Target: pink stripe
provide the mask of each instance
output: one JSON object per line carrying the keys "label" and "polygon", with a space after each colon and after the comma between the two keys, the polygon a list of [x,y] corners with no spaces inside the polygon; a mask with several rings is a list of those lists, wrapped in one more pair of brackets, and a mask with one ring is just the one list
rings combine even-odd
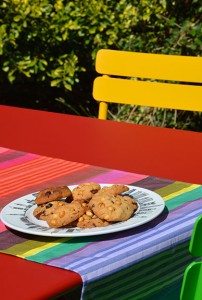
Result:
{"label": "pink stripe", "polygon": [[5,225],[0,221],[0,232],[6,231],[7,229]]}
{"label": "pink stripe", "polygon": [[[144,175],[127,172],[115,170],[111,170],[113,171],[109,171],[106,173],[101,174],[97,176],[88,178],[88,182],[95,181],[93,182],[104,183],[123,184],[127,184],[131,183],[136,182],[143,179],[148,177],[148,175]],[[86,182],[86,180],[81,181],[84,182]]]}
{"label": "pink stripe", "polygon": [[7,148],[0,147],[0,154],[3,153],[8,152],[10,152],[13,151]]}
{"label": "pink stripe", "polygon": [[31,154],[26,154],[26,155],[18,157],[18,158],[11,159],[7,161],[1,163],[0,166],[0,170],[1,170],[14,166],[18,164],[20,164],[33,159],[40,157],[39,155]]}

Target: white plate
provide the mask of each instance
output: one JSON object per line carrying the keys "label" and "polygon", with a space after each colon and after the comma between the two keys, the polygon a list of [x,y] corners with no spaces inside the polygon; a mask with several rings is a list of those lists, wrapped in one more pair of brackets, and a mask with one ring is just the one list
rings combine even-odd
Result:
{"label": "white plate", "polygon": [[[34,201],[36,197],[37,193],[29,194],[13,201],[4,207],[1,213],[1,219],[4,224],[10,228],[18,231],[30,234],[43,236],[62,237],[70,237],[89,236],[107,234],[125,230],[133,228],[144,224],[152,220],[161,214],[165,206],[165,202],[163,200],[159,195],[152,191],[146,189],[128,185],[129,189],[130,190],[123,194],[127,194],[136,199],[139,205],[138,209],[135,213],[129,220],[122,222],[115,223],[111,225],[105,227],[87,228],[80,228],[76,227],[68,228],[49,228],[46,222],[36,219],[33,215],[33,211],[36,206]],[[106,186],[110,186],[110,184],[99,184],[103,187]],[[77,186],[69,186],[70,190]]]}

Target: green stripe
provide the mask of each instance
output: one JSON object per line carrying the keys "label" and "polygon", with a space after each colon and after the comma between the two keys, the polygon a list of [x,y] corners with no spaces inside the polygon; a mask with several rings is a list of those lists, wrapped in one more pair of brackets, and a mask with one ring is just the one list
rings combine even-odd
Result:
{"label": "green stripe", "polygon": [[202,186],[199,186],[199,187],[195,189],[182,194],[172,198],[172,199],[166,201],[166,207],[170,210],[171,210],[180,206],[186,203],[187,202],[199,199],[200,198],[202,198]]}
{"label": "green stripe", "polygon": [[[15,245],[7,249],[0,251],[3,253],[20,256],[21,257],[26,257],[25,253],[31,250],[32,249],[42,247],[49,243],[58,243],[60,242],[61,238],[45,237],[37,237],[36,235],[36,240],[28,240]],[[65,239],[63,238],[62,238],[63,241]],[[66,238],[67,240],[70,238]]]}
{"label": "green stripe", "polygon": [[42,263],[52,259],[54,259],[64,255],[67,255],[83,247],[92,242],[98,241],[99,240],[103,238],[102,236],[92,236],[94,237],[89,237],[73,238],[64,242],[60,244],[44,250],[34,255],[25,258],[28,260],[34,261]]}
{"label": "green stripe", "polygon": [[[134,269],[140,269],[144,274],[144,269],[148,267],[148,265],[151,265],[158,268],[162,264],[162,260],[164,262],[166,262],[170,260],[170,253],[171,251],[173,256],[173,250],[169,249],[167,250],[162,252],[145,260],[140,262],[137,264],[126,269],[122,270],[117,273],[116,273],[113,275],[111,275],[115,281],[120,280],[118,279],[123,279],[124,276],[129,273],[133,273],[134,271]],[[186,252],[187,252],[188,246],[189,243],[187,242],[181,244],[175,248],[175,252],[179,251],[179,254],[177,255],[181,255],[181,251]],[[96,284],[94,285],[98,286],[101,284],[102,284],[100,280],[94,283]],[[137,277],[139,277],[140,273],[139,274],[138,272]],[[102,279],[103,282],[105,282],[105,279]],[[106,279],[106,283],[107,282],[110,280]],[[133,275],[132,275],[133,277],[135,276]]]}
{"label": "green stripe", "polygon": [[[132,296],[141,297],[140,299],[144,299],[143,295],[147,296],[147,291],[145,292],[145,288],[149,286],[149,293],[153,292],[157,289],[159,289],[159,275],[163,272],[164,274],[162,278],[164,285],[168,283],[168,280],[176,280],[175,276],[173,276],[175,271],[178,274],[179,270],[175,270],[176,265],[171,264],[170,260],[173,259],[173,255],[172,250],[167,250],[162,253],[155,256],[137,264],[127,269],[103,279],[96,282],[89,286],[89,293],[92,293],[92,288],[95,295],[96,300],[105,298],[106,299],[135,299],[130,297]],[[183,266],[187,264],[184,263],[190,258],[183,254],[188,252],[188,242],[181,244],[178,248],[180,252],[175,255],[175,259],[178,265],[183,262]],[[151,274],[145,274],[145,270],[147,270],[149,264]],[[132,291],[124,292],[126,291],[122,289],[123,285],[126,289],[130,287]],[[85,297],[85,299],[88,299],[88,292]],[[120,298],[116,298],[123,293],[124,293]],[[162,270],[162,264],[165,265]],[[155,281],[157,286],[155,288]],[[121,287],[120,284],[120,278],[121,280]],[[138,292],[139,296],[136,296]],[[90,300],[90,294],[89,297]]]}
{"label": "green stripe", "polygon": [[[102,297],[97,299],[103,299],[104,296],[106,300],[107,299],[112,299],[120,295],[122,289],[120,285],[119,277],[121,277],[121,286],[125,286],[131,281],[131,288],[135,288],[135,295],[137,295],[137,284],[140,283],[142,287],[139,292],[144,294],[139,295],[141,300],[146,298],[142,298],[147,296],[148,291],[145,292],[145,284],[141,281],[145,281],[145,277],[137,282],[137,277],[141,276],[145,276],[144,271],[138,273],[138,275],[134,275],[130,276],[129,273],[130,271],[129,268],[114,275],[113,274],[110,280],[108,276],[105,280],[100,280],[92,285],[92,289],[96,288],[96,297]],[[177,269],[172,270],[173,266],[167,258],[168,266],[164,268],[164,272],[167,272],[163,279],[162,283],[161,288],[174,282],[179,274],[180,269],[181,271],[181,278],[187,261],[187,263],[191,261],[191,257],[188,252],[188,241],[184,250],[186,255],[180,259],[175,255],[176,264],[178,265],[184,261],[183,267]],[[202,186],[199,186],[194,189],[183,193],[183,194],[176,196],[166,201],[166,205],[169,210],[171,210],[186,203],[197,199],[202,197]],[[170,186],[155,191],[165,197],[182,189],[190,187],[192,185],[187,183],[176,182]],[[146,280],[151,280],[152,284],[149,288],[149,293],[158,291],[160,282],[159,277],[155,280],[158,282],[156,288],[154,280],[151,275],[150,276],[146,276]],[[160,269],[160,273],[162,268],[159,268],[163,257],[159,254],[154,260],[150,259],[149,263],[150,263],[152,267],[155,262],[155,259],[159,260],[160,262],[156,264],[152,270],[156,267]],[[121,299],[131,299],[131,296],[134,296],[134,291],[128,294],[130,298],[124,294]],[[148,263],[148,261],[137,264],[143,269],[144,269],[144,265]],[[132,267],[133,272],[137,272],[136,265],[134,269]],[[182,256],[183,254],[182,252],[177,256]],[[99,287],[101,292],[102,293],[98,294]],[[113,294],[109,294],[111,289]],[[170,275],[168,272],[171,267]],[[158,275],[157,271],[154,276]],[[130,285],[126,286],[130,288]],[[166,262],[166,260],[163,261]]]}
{"label": "green stripe", "polygon": [[179,192],[179,191],[189,187],[193,185],[192,184],[176,181],[175,182],[159,189],[155,190],[155,192],[159,194],[161,197],[165,197],[173,193]]}
{"label": "green stripe", "polygon": [[[38,254],[27,257],[28,260],[31,260],[43,263],[44,262],[51,259],[68,254],[81,248],[87,245],[88,243],[99,240],[103,237],[101,236],[95,236],[93,237],[85,237],[81,238],[73,239],[67,240],[67,241],[60,244],[44,250],[39,253]],[[201,197],[202,197],[202,186],[199,186],[199,187],[195,189],[182,194],[175,197],[171,199],[166,201],[166,207],[170,210],[171,210],[186,203],[186,202],[195,200]],[[190,184],[182,183],[178,182],[173,184],[172,185],[171,189],[163,188],[164,197],[166,194],[166,190],[170,192],[167,194],[168,196],[172,189],[172,192],[176,192],[176,187],[179,190],[183,188],[191,186]],[[20,250],[18,251],[25,251],[23,250],[22,249],[22,243],[20,246]],[[9,253],[8,249],[5,253]],[[60,239],[56,239],[56,243],[58,240]],[[15,252],[16,254],[16,250],[15,248]],[[31,248],[27,249],[28,250]]]}
{"label": "green stripe", "polygon": [[[185,267],[186,263],[191,261],[185,257],[181,262],[180,260],[180,262],[185,264],[181,267],[176,268],[178,269],[173,269],[172,267],[164,268],[163,272],[170,272],[165,275],[160,272],[158,279],[157,277],[155,282],[151,276],[150,279],[150,284],[147,283],[146,288],[145,290],[145,283],[142,287],[141,290],[135,290],[135,295],[138,293],[140,298],[138,299],[145,299],[151,295],[155,293],[159,292],[160,289],[165,288],[165,286],[168,286],[175,282],[176,280],[182,277]],[[131,299],[129,295],[134,294],[134,292],[133,292],[129,294],[127,292],[127,297],[124,299]],[[155,276],[159,275],[156,272]]]}
{"label": "green stripe", "polygon": [[176,281],[171,285],[167,286],[163,289],[162,288],[161,292],[152,296],[149,296],[149,298],[143,300],[171,300],[171,299],[175,300],[179,300],[180,298],[180,294],[182,283],[182,278],[180,278],[180,279]]}

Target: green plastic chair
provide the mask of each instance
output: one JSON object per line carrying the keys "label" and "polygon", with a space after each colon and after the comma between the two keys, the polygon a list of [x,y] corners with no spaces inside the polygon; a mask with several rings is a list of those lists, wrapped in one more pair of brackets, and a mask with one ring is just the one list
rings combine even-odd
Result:
{"label": "green plastic chair", "polygon": [[[202,300],[202,261],[198,262],[193,262],[189,264],[185,271],[184,275],[183,280],[180,297],[180,300]],[[195,257],[201,257],[202,255],[202,215],[200,216],[199,216],[195,222],[191,239],[190,243],[189,248],[190,253]]]}

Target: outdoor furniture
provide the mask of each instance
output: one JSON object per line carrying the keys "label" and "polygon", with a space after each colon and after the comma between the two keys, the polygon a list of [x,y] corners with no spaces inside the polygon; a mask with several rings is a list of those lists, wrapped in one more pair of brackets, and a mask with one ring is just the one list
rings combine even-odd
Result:
{"label": "outdoor furniture", "polygon": [[97,52],[96,63],[96,71],[103,76],[97,76],[94,82],[93,91],[93,98],[99,102],[99,112],[98,117],[105,120],[107,117],[108,103],[114,103],[138,105],[145,106],[174,109],[196,111],[202,111],[202,61],[202,57],[181,56],[157,54],[143,53],[115,50],[103,49]]}
{"label": "outdoor furniture", "polygon": [[[195,261],[188,265],[186,269],[183,280],[181,293],[180,298],[180,300],[201,300],[202,298],[202,262],[200,261]],[[195,222],[189,248],[191,255],[196,258],[201,258],[202,256],[202,243],[201,239],[202,235],[202,215],[200,215]]]}
{"label": "outdoor furniture", "polygon": [[[17,231],[1,226],[0,242],[1,250],[0,258],[1,270],[1,295],[5,298],[10,296],[16,299],[47,299],[75,289],[73,294],[78,295],[83,282],[85,293],[95,293],[95,300],[102,296],[103,287],[109,289],[105,294],[109,296],[117,290],[111,288],[115,285],[122,289],[123,297],[128,293],[126,285],[122,285],[121,278],[127,280],[132,293],[136,292],[146,292],[149,299],[160,293],[163,299],[175,296],[179,297],[184,269],[194,259],[189,255],[188,247],[193,225],[197,217],[201,214],[202,184],[201,172],[202,166],[201,154],[202,144],[202,137],[201,133],[152,127],[69,115],[4,106],[0,106],[0,133],[1,165],[3,172],[1,178],[1,193],[5,193],[0,199],[1,208],[10,202],[29,193],[33,193],[51,184],[76,184],[83,181],[95,180],[104,182],[129,184],[154,190],[164,198],[169,212],[164,212],[161,217],[142,227],[119,233],[102,236],[100,242],[88,237],[83,237],[84,249],[82,242],[72,253],[63,252],[67,265],[57,263],[61,259],[59,251],[54,250],[53,244],[64,251],[71,245],[68,241],[51,241],[41,236],[39,240],[33,235],[25,235]],[[113,251],[112,260],[109,254],[103,256],[102,249],[123,246],[122,242],[132,242],[131,246],[137,245],[136,237],[144,238],[148,233],[152,233],[154,244],[149,252],[147,246],[147,238],[140,248],[133,247],[130,252],[126,246],[126,256],[120,258],[117,251]],[[164,234],[166,248],[158,247],[158,233],[169,222],[182,224],[182,227],[174,226],[169,235]],[[58,256],[49,260],[45,255],[42,261],[37,254],[37,250],[41,255],[41,250],[46,242],[50,249],[51,255]],[[93,262],[97,264],[95,274],[88,262],[89,256],[85,254],[88,249],[93,257]],[[75,268],[76,259],[81,259],[85,261],[83,270]],[[147,262],[152,268],[149,282],[144,272],[150,270],[144,267]],[[130,256],[136,259],[148,253],[146,260],[138,261],[133,260],[127,265]],[[130,276],[141,274],[142,278],[139,283]],[[119,269],[114,268],[113,263],[119,258]],[[171,269],[163,273],[161,263]],[[77,246],[75,238],[71,241],[73,246]],[[37,249],[36,242],[40,243],[41,249]],[[133,287],[138,284],[141,289],[137,290]],[[110,279],[113,285],[105,283]],[[32,256],[31,250],[35,252],[36,256]],[[155,283],[151,278],[156,275]],[[163,259],[168,259],[166,265]],[[9,242],[13,246],[8,248]],[[108,278],[108,271],[112,272]],[[186,217],[190,218],[187,224]],[[12,290],[9,286],[12,281]],[[38,286],[37,282],[44,283]],[[157,248],[159,252],[154,255]],[[108,268],[103,268],[106,263]]]}
{"label": "outdoor furniture", "polygon": [[[201,151],[201,147],[202,133],[173,129],[139,125],[122,122],[105,121],[97,119],[66,114],[55,113],[29,109],[6,106],[0,105],[0,146],[27,152],[74,161],[79,161],[83,163],[104,167],[143,174],[151,174],[155,176],[202,184],[202,180],[200,172],[202,168]],[[88,144],[90,140],[90,146],[83,146]],[[62,141],[58,144],[56,141]]]}

